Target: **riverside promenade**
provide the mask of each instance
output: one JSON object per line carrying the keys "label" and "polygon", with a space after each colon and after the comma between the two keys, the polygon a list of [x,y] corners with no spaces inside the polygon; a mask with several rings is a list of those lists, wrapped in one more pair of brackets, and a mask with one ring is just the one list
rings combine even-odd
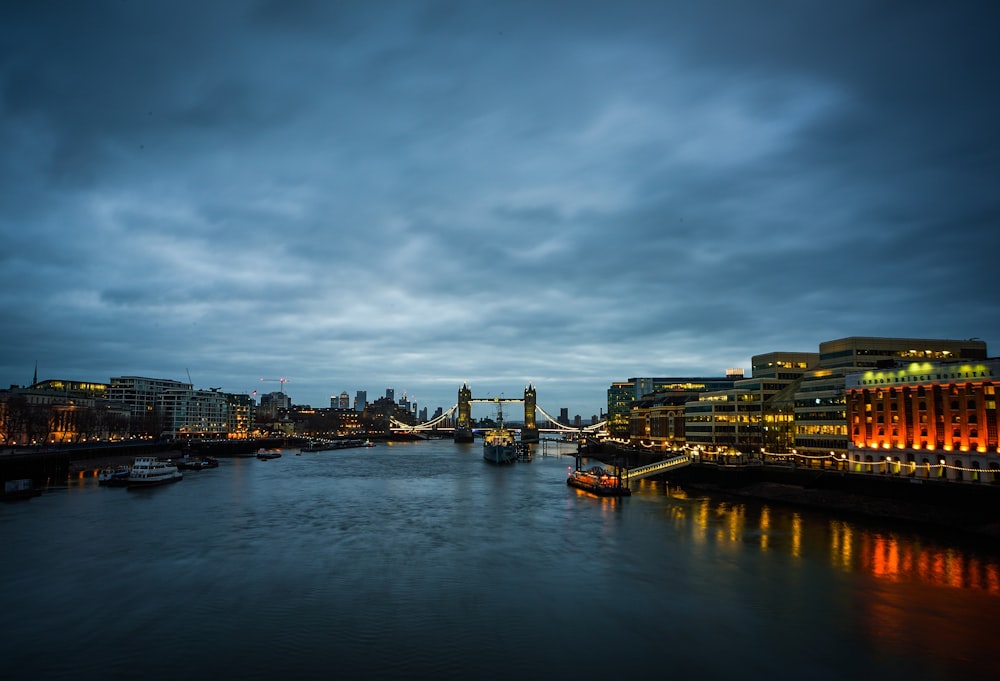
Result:
{"label": "riverside promenade", "polygon": [[[923,479],[904,475],[862,474],[831,469],[798,465],[787,460],[764,462],[754,459],[732,459],[728,462],[700,461],[653,478],[687,489],[853,515],[883,518],[977,536],[1000,542],[1000,485],[989,482],[978,483]],[[584,451],[582,455],[608,464],[633,468],[664,459],[664,454],[630,448],[613,447],[606,444],[598,451]]]}

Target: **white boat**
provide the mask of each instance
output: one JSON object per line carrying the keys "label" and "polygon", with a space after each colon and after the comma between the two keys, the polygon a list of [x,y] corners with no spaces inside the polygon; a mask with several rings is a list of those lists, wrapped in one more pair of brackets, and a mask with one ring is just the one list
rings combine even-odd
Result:
{"label": "white boat", "polygon": [[184,476],[174,464],[168,461],[162,461],[154,457],[138,457],[134,461],[127,479],[127,488],[155,486],[180,481]]}

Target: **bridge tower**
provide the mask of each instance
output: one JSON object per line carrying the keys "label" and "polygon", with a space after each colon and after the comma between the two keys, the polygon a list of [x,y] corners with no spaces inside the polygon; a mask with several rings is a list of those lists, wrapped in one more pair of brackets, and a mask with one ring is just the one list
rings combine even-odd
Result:
{"label": "bridge tower", "polygon": [[524,395],[524,424],[521,433],[521,441],[527,443],[535,443],[539,442],[539,435],[535,419],[536,411],[536,389],[530,384],[525,388]]}
{"label": "bridge tower", "polygon": [[474,439],[471,422],[471,404],[472,394],[466,383],[458,390],[458,402],[457,406],[458,414],[454,435],[454,442],[473,442]]}

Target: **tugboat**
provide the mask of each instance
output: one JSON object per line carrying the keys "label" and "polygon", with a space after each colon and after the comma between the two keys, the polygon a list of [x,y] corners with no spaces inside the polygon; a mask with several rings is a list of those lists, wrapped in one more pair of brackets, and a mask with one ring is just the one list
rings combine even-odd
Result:
{"label": "tugboat", "polygon": [[497,402],[497,426],[489,430],[484,434],[483,455],[486,461],[497,464],[509,464],[517,461],[517,451],[516,442],[512,433],[504,425],[501,405]]}

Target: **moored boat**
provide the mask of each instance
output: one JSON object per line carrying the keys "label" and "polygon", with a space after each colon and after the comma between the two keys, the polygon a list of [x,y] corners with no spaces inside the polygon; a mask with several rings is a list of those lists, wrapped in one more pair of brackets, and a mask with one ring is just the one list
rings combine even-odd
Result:
{"label": "moored boat", "polygon": [[184,476],[172,462],[160,460],[154,457],[137,457],[134,462],[127,478],[127,488],[132,488],[156,486],[180,481]]}
{"label": "moored boat", "polygon": [[567,485],[593,493],[600,496],[630,496],[631,492],[627,484],[623,483],[620,476],[599,466],[595,466],[586,470],[572,470],[567,479]]}
{"label": "moored boat", "polygon": [[207,456],[186,456],[176,461],[176,465],[179,470],[202,470],[212,468],[216,468],[220,465],[218,461],[215,457]]}
{"label": "moored boat", "polygon": [[484,460],[497,464],[509,464],[517,461],[517,448],[513,433],[505,427],[503,420],[502,409],[498,401],[497,408],[497,426],[484,432],[483,445],[483,452]]}
{"label": "moored boat", "polygon": [[267,460],[271,459],[280,458],[282,454],[280,449],[264,449],[262,448],[257,451],[256,457],[261,460]]}
{"label": "moored boat", "polygon": [[128,484],[128,478],[131,470],[129,466],[125,465],[120,465],[115,467],[106,467],[99,471],[98,476],[98,484],[104,486],[114,486],[123,487]]}

